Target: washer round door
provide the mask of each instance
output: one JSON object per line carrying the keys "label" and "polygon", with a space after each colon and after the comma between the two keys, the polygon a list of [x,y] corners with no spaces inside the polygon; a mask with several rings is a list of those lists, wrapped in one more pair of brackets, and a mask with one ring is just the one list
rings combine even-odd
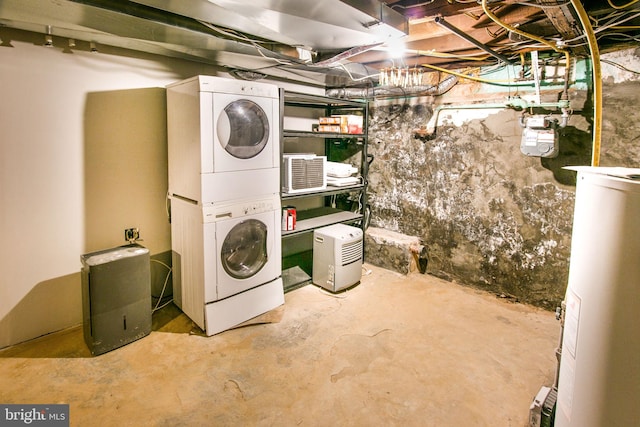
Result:
{"label": "washer round door", "polygon": [[267,247],[267,226],[261,221],[254,219],[250,219],[236,224],[229,232],[223,241],[220,256],[220,261],[223,268],[227,274],[235,279],[246,279],[255,275],[264,267],[268,260]]}
{"label": "washer round door", "polygon": [[245,217],[225,219],[216,221],[212,241],[215,241],[215,251],[210,252],[213,264],[205,264],[205,268],[209,266],[215,266],[215,298],[222,299],[270,282],[280,277],[282,271],[281,266],[280,229],[280,211],[273,210],[249,215]]}
{"label": "washer round door", "polygon": [[224,107],[223,114],[219,114],[216,126],[218,139],[223,148],[232,156],[239,159],[250,159],[255,157],[262,152],[269,140],[270,130],[269,120],[267,114],[257,103],[247,99],[238,99],[230,103]]}

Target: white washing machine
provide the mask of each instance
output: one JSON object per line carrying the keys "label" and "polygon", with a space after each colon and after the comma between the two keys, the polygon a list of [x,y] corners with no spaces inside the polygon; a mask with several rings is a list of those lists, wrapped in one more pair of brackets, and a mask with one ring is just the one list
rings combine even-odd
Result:
{"label": "white washing machine", "polygon": [[210,76],[198,76],[167,86],[167,114],[169,166],[169,193],[186,199],[198,201],[203,205],[247,197],[279,193],[280,179],[280,111],[279,90],[276,85],[260,82],[250,82]]}
{"label": "white washing machine", "polygon": [[195,203],[178,198],[172,198],[172,236],[174,280],[174,302],[208,335],[214,335],[284,304],[283,284],[281,279],[280,212],[280,202],[278,194],[212,205],[204,208]]}

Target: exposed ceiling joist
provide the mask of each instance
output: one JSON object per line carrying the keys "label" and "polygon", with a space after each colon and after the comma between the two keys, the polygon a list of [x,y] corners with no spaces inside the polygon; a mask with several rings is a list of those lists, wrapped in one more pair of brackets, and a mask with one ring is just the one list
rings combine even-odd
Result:
{"label": "exposed ceiling joist", "polygon": [[[549,46],[554,44],[574,55],[587,55],[582,29],[569,2],[562,0],[339,0],[188,0],[3,0],[0,4],[0,25],[35,32],[51,31],[54,36],[67,37],[235,68],[262,72],[278,78],[290,78],[312,84],[351,85],[371,84],[380,69],[401,64],[409,66],[432,65],[450,69],[502,63],[533,50],[547,51],[558,56]],[[602,51],[638,44],[640,37],[640,3],[623,8],[611,7],[601,1],[586,0],[581,3],[593,21]],[[544,45],[503,28],[485,13],[482,2],[502,23],[550,41]],[[406,48],[399,54],[390,52],[390,41],[404,41]],[[442,21],[451,24],[457,31],[442,25]]]}

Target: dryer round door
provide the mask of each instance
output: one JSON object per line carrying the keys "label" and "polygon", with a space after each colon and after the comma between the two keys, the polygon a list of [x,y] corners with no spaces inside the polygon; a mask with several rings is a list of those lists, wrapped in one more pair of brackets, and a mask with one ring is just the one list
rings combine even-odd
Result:
{"label": "dryer round door", "polygon": [[226,236],[222,244],[220,259],[221,264],[224,270],[227,274],[235,279],[246,279],[255,275],[264,267],[268,260],[267,247],[267,226],[261,221],[254,219],[250,219],[241,222],[234,226]]}
{"label": "dryer round door", "polygon": [[218,116],[216,127],[218,139],[225,151],[234,157],[240,159],[250,159],[255,157],[262,152],[269,140],[270,134],[270,128],[269,119],[266,113],[257,103],[247,99],[237,99],[224,107],[223,113]]}

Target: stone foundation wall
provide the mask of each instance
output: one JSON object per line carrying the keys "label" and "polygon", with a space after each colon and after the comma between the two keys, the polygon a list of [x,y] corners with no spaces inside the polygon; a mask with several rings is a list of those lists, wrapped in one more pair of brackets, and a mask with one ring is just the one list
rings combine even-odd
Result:
{"label": "stone foundation wall", "polygon": [[[427,273],[500,294],[510,295],[522,301],[553,310],[564,298],[568,276],[575,189],[575,172],[563,170],[564,165],[590,165],[592,140],[590,120],[592,113],[587,91],[571,93],[574,112],[567,126],[559,131],[560,155],[554,159],[524,156],[520,151],[521,128],[519,124],[520,111],[502,110],[483,119],[472,119],[459,126],[448,124],[445,116],[438,127],[436,137],[430,141],[416,138],[415,130],[426,124],[433,113],[433,98],[425,98],[375,102],[371,105],[369,151],[374,157],[369,176],[369,201],[372,210],[370,226],[416,237],[426,247],[429,260]],[[613,82],[610,78],[604,82],[604,122],[600,165],[640,167],[640,112],[635,108],[640,100],[640,81]],[[459,99],[451,102],[466,103]]]}
{"label": "stone foundation wall", "polygon": [[416,271],[420,269],[419,263],[420,261],[419,257],[424,248],[421,244],[419,238],[405,235],[395,232],[374,227],[370,227],[366,230],[365,237],[365,261],[374,265],[404,274]]}

